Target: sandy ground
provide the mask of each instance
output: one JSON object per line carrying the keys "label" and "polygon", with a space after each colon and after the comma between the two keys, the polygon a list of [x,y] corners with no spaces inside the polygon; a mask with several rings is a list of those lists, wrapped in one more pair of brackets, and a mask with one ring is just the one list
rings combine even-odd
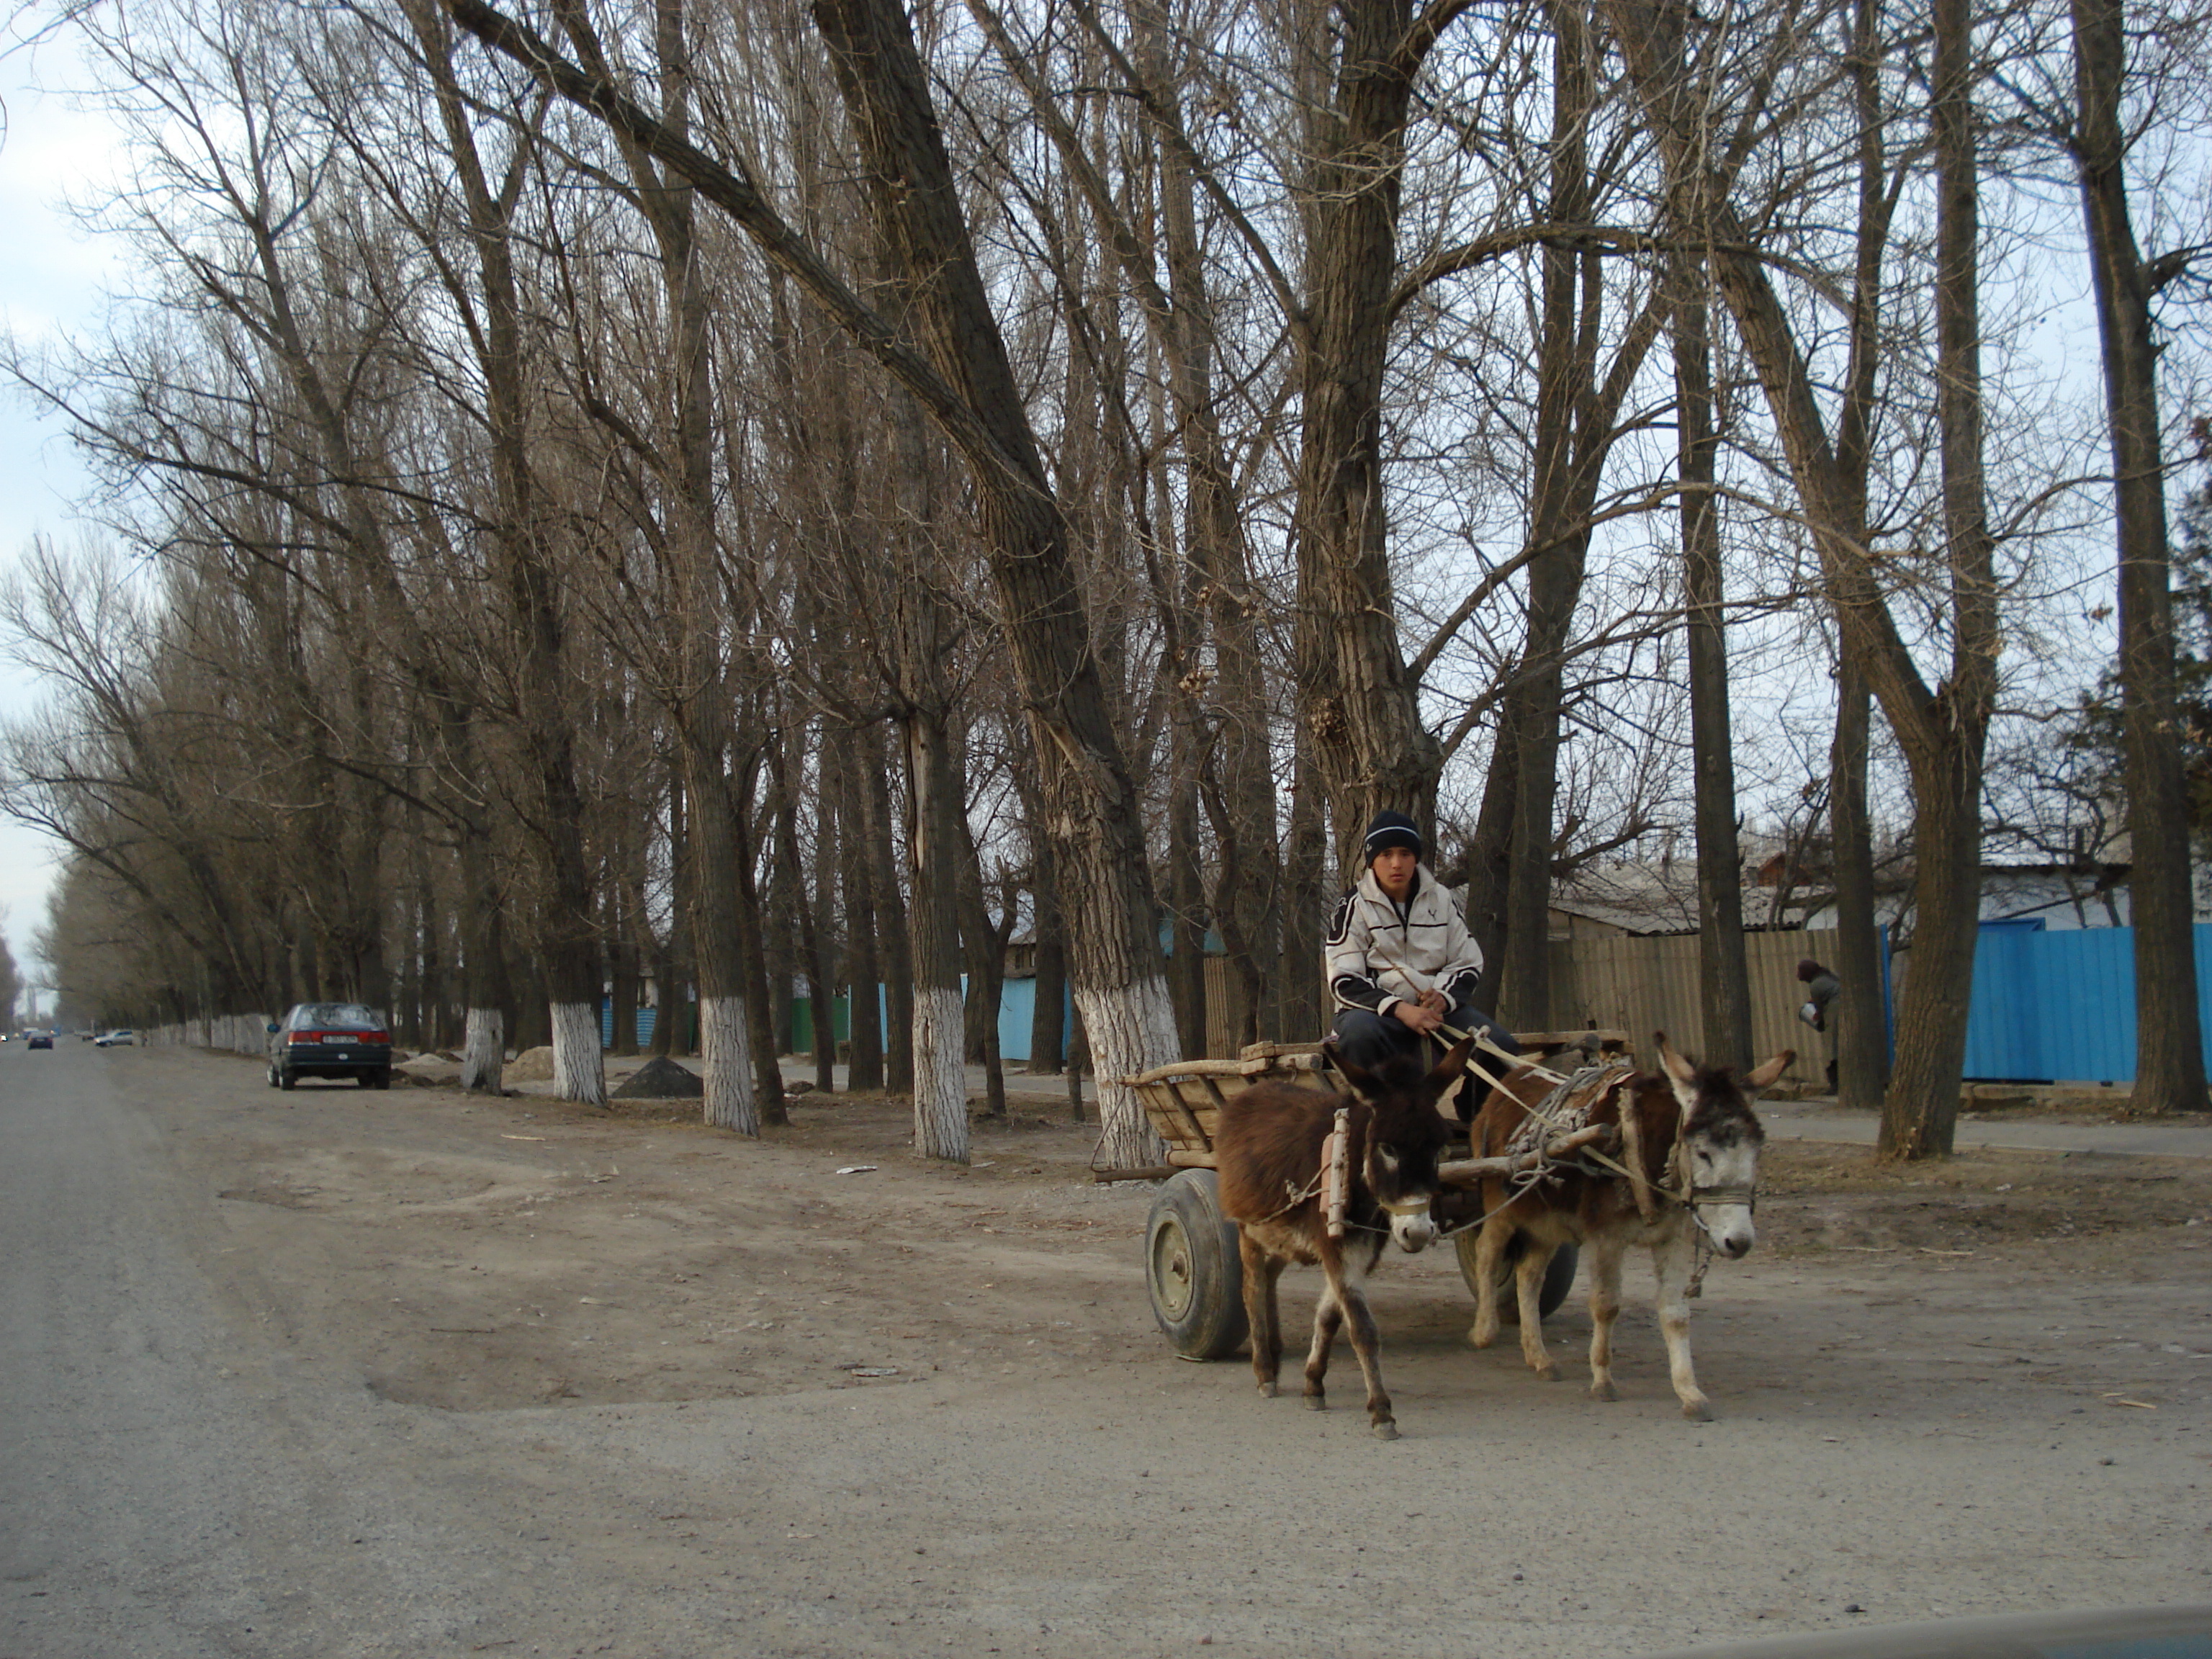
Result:
{"label": "sandy ground", "polygon": [[[688,1105],[590,1113],[542,1097],[474,1101],[446,1088],[266,1090],[252,1060],[147,1050],[100,1059],[155,1125],[183,1194],[209,1215],[194,1249],[234,1327],[222,1377],[332,1401],[332,1421],[362,1419],[356,1450],[454,1539],[495,1539],[499,1571],[358,1652],[1048,1653],[1616,1654],[1868,1620],[2212,1597],[2212,1162],[1987,1152],[1937,1165],[1882,1170],[1858,1150],[1778,1144],[1769,1151],[1754,1255],[1714,1269],[1692,1328],[1700,1376],[1721,1420],[1694,1426],[1676,1414],[1641,1264],[1632,1261],[1618,1350],[1620,1404],[1589,1401],[1579,1295],[1548,1328],[1566,1382],[1535,1382],[1510,1343],[1477,1355],[1462,1340],[1472,1309],[1449,1249],[1386,1267],[1376,1296],[1403,1441],[1371,1440],[1346,1352],[1328,1414],[1256,1397],[1247,1365],[1181,1364],[1153,1330],[1138,1260],[1150,1188],[1091,1184],[1089,1136],[1048,1102],[1018,1102],[1012,1126],[980,1125],[973,1170],[913,1160],[900,1103],[848,1096],[799,1099],[796,1127],[750,1144],[687,1121]],[[1313,1279],[1291,1276],[1285,1312],[1303,1322]]]}

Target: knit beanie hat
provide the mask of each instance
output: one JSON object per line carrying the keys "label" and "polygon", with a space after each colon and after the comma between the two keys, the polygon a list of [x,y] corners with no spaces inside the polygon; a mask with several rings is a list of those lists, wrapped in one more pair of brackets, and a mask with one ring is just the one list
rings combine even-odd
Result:
{"label": "knit beanie hat", "polygon": [[1401,812],[1386,810],[1376,814],[1367,830],[1364,840],[1364,859],[1370,865],[1382,852],[1395,848],[1406,848],[1419,855],[1424,852],[1423,841],[1413,821]]}

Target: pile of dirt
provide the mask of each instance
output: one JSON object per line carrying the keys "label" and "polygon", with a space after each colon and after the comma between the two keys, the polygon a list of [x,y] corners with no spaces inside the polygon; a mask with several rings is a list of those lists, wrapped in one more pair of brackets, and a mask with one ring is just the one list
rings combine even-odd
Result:
{"label": "pile of dirt", "polygon": [[703,1080],[687,1068],[664,1056],[651,1060],[611,1093],[618,1099],[702,1098]]}
{"label": "pile of dirt", "polygon": [[553,1080],[553,1049],[549,1046],[541,1046],[525,1050],[506,1063],[502,1077],[507,1082],[544,1082]]}

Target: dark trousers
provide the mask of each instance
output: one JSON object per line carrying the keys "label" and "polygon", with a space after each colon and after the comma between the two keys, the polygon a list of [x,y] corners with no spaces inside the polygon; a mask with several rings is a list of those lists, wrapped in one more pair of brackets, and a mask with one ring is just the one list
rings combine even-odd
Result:
{"label": "dark trousers", "polygon": [[[1447,1044],[1439,1034],[1425,1036],[1411,1030],[1392,1013],[1379,1015],[1363,1010],[1343,1010],[1335,1016],[1333,1026],[1335,1046],[1343,1058],[1364,1070],[1373,1071],[1395,1054],[1412,1054],[1431,1066],[1442,1060]],[[1468,1034],[1485,1032],[1501,1048],[1514,1054],[1522,1052],[1513,1036],[1492,1018],[1469,1005],[1459,1005],[1448,1012],[1443,1023]],[[1489,1088],[1473,1078],[1453,1094],[1453,1111],[1462,1124],[1469,1124]],[[1501,1074],[1503,1063],[1480,1048],[1474,1057],[1493,1076]]]}
{"label": "dark trousers", "polygon": [[[1413,1054],[1432,1065],[1441,1059],[1447,1043],[1439,1035],[1425,1038],[1399,1020],[1395,1012],[1379,1015],[1362,1009],[1339,1011],[1332,1024],[1336,1047],[1344,1058],[1364,1070],[1375,1070],[1394,1054]],[[1498,1045],[1513,1054],[1521,1052],[1513,1036],[1492,1018],[1469,1005],[1459,1005],[1448,1012],[1443,1023],[1466,1033],[1486,1032]]]}

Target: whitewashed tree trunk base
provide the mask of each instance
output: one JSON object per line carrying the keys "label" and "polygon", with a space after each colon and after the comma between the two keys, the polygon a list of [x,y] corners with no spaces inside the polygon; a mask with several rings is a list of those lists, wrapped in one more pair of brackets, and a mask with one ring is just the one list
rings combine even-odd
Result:
{"label": "whitewashed tree trunk base", "polygon": [[464,1049],[459,1076],[460,1086],[465,1091],[498,1095],[501,1090],[504,1059],[503,1013],[496,1007],[470,1007],[466,1012]]}
{"label": "whitewashed tree trunk base", "polygon": [[1073,991],[1091,1044],[1102,1129],[1097,1161],[1103,1167],[1147,1168],[1164,1162],[1164,1146],[1151,1127],[1139,1098],[1121,1080],[1182,1057],[1171,1000],[1164,976],[1106,990],[1077,988]]}
{"label": "whitewashed tree trunk base", "polygon": [[699,1003],[704,1078],[704,1121],[711,1126],[729,1129],[746,1136],[758,1136],[760,1127],[752,1077],[752,1065],[744,1000],[738,996],[702,997]]}
{"label": "whitewashed tree trunk base", "polygon": [[554,1079],[557,1097],[604,1108],[607,1101],[599,1021],[595,1009],[590,1003],[556,1003],[550,1006]]}
{"label": "whitewashed tree trunk base", "polygon": [[915,1082],[915,1145],[919,1156],[967,1164],[970,1158],[964,1057],[964,1018],[962,996],[957,989],[917,987],[915,992],[912,1024]]}

